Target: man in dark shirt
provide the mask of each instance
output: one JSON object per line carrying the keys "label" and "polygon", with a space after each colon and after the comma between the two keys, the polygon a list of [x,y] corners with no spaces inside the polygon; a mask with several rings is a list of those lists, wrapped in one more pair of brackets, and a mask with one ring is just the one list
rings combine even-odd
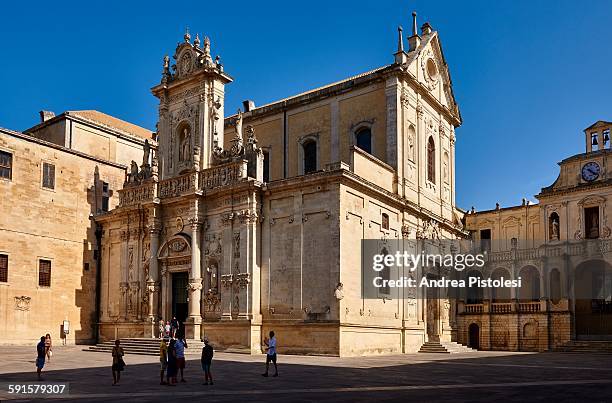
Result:
{"label": "man in dark shirt", "polygon": [[204,346],[203,346],[201,359],[202,367],[205,373],[205,381],[204,386],[209,384],[208,380],[210,379],[210,385],[213,385],[213,380],[211,372],[211,365],[214,351],[212,347],[209,343],[207,336],[204,339]]}
{"label": "man in dark shirt", "polygon": [[44,368],[46,351],[45,344],[45,336],[42,336],[39,343],[37,345],[37,355],[36,364],[37,370],[38,380],[41,380],[41,373],[43,366]]}

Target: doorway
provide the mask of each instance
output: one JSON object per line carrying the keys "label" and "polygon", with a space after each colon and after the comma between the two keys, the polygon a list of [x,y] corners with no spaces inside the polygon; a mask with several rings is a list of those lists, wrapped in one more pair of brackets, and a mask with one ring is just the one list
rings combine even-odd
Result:
{"label": "doorway", "polygon": [[612,340],[612,267],[603,260],[592,260],[581,263],[577,268],[575,275],[575,292],[576,296],[575,307],[575,327],[577,339],[588,340]]}
{"label": "doorway", "polygon": [[179,334],[182,334],[183,330],[183,324],[187,318],[188,314],[188,293],[187,289],[188,285],[188,272],[179,272],[175,273],[172,273],[172,316],[176,316],[176,317],[180,324]]}
{"label": "doorway", "polygon": [[475,323],[471,323],[468,329],[468,347],[475,349],[479,349],[479,328],[478,324]]}

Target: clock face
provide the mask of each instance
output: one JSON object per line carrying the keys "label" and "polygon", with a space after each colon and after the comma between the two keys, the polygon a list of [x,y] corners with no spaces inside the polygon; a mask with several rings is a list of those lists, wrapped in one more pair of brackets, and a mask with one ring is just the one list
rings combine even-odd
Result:
{"label": "clock face", "polygon": [[582,178],[586,181],[593,181],[597,179],[599,177],[600,173],[600,166],[595,162],[589,162],[583,166],[582,169]]}

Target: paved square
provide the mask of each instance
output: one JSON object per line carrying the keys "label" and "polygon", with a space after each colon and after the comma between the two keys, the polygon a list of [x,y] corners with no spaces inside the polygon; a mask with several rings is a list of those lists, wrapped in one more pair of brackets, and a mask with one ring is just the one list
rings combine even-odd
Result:
{"label": "paved square", "polygon": [[[347,358],[304,356],[279,356],[279,378],[262,378],[264,357],[224,353],[216,353],[212,368],[215,379],[215,386],[202,386],[203,376],[199,361],[199,348],[190,348],[185,375],[187,382],[174,387],[160,386],[158,357],[126,355],[127,369],[123,372],[120,386],[111,386],[110,354],[86,352],[79,346],[55,347],[53,359],[44,367],[44,380],[50,382],[70,382],[70,394],[67,399],[77,401],[136,401],[153,402],[185,400],[270,402],[347,401],[426,401],[430,402],[487,401],[612,401],[612,356],[603,354],[549,353],[536,354],[495,352],[449,355],[422,354]],[[0,380],[4,389],[0,394],[0,399],[31,400],[30,396],[9,396],[6,392],[6,382],[23,383],[37,380],[34,368],[35,347],[0,347]]]}

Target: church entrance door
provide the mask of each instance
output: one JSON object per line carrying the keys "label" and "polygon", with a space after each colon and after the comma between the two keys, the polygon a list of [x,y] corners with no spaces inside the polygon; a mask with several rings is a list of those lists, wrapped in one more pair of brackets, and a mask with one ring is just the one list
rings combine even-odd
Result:
{"label": "church entrance door", "polygon": [[188,314],[188,293],[187,289],[188,285],[188,272],[179,272],[175,273],[172,273],[172,315],[176,317],[181,324],[181,335],[183,330],[183,324],[187,318]]}

